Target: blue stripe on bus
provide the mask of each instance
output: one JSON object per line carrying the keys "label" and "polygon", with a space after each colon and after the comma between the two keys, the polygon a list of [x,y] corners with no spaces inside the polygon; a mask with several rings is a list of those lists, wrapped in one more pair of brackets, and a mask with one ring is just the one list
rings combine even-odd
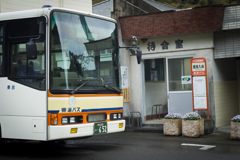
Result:
{"label": "blue stripe on bus", "polygon": [[86,112],[97,111],[101,111],[114,110],[122,110],[123,108],[124,107],[121,107],[117,108],[107,108],[93,109],[83,109],[82,112]]}
{"label": "blue stripe on bus", "polygon": [[49,110],[48,113],[59,113],[59,110]]}
{"label": "blue stripe on bus", "polygon": [[[101,111],[114,110],[122,110],[123,108],[124,107],[120,107],[116,108],[107,108],[93,109],[83,109],[82,112],[88,112],[97,111]],[[49,110],[48,113],[59,113],[59,110]]]}

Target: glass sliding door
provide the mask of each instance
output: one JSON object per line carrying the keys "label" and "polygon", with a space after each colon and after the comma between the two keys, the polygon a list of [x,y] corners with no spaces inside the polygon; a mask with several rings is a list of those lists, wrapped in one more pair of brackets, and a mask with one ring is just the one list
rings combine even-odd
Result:
{"label": "glass sliding door", "polygon": [[193,110],[192,105],[192,93],[191,74],[190,61],[192,57],[185,57],[183,58],[167,58],[167,73],[168,93],[168,113],[179,113],[183,116],[184,114],[192,111]]}

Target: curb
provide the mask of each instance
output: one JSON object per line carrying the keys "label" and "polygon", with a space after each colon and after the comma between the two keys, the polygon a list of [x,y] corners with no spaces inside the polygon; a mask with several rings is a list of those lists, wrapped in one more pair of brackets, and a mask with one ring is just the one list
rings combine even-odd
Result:
{"label": "curb", "polygon": [[163,133],[163,128],[161,127],[154,127],[145,126],[141,127],[127,127],[125,128],[125,132],[136,132],[151,133]]}

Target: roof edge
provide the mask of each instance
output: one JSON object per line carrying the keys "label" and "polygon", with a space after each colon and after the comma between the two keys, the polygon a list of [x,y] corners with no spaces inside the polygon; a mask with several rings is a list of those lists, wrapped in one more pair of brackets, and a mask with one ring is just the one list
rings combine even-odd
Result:
{"label": "roof edge", "polygon": [[111,0],[106,0],[101,2],[100,2],[93,5],[93,7],[106,3],[110,1]]}

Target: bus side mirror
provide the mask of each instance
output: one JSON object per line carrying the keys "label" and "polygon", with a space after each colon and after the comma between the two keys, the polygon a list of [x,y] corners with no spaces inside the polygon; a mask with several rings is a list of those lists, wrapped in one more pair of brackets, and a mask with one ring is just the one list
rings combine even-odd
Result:
{"label": "bus side mirror", "polygon": [[37,47],[33,40],[34,39],[30,39],[30,41],[26,43],[26,49],[27,59],[37,59]]}

